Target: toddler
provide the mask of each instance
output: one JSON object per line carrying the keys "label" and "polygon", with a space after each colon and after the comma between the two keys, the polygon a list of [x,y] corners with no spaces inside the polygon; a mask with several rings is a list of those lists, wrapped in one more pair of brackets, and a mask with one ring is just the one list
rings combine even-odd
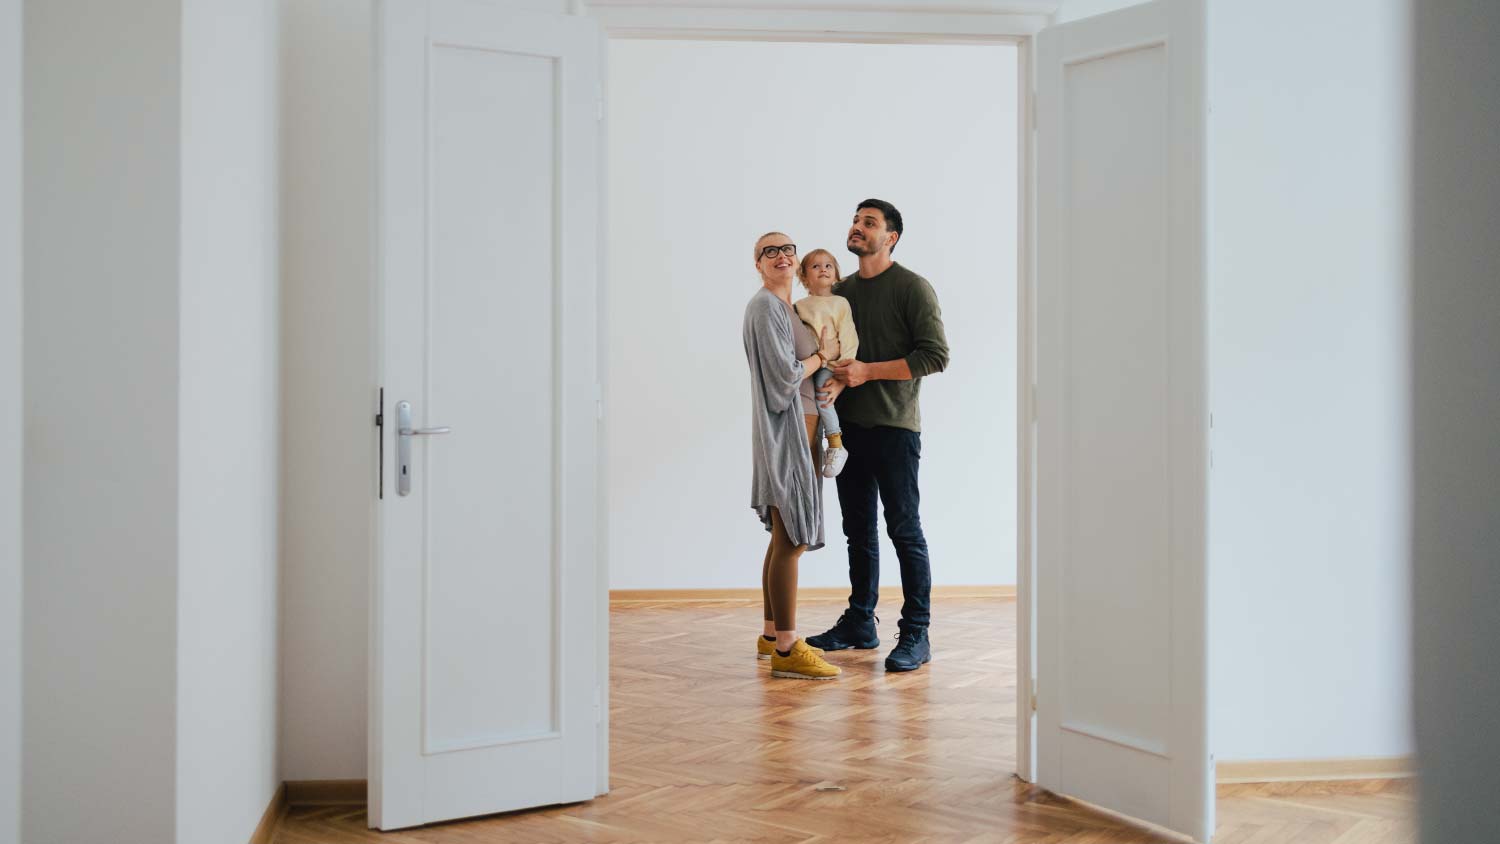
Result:
{"label": "toddler", "polygon": [[[810,252],[804,257],[797,271],[799,279],[810,295],[796,302],[793,307],[801,320],[810,328],[818,339],[821,352],[829,362],[842,362],[854,359],[857,351],[858,341],[848,300],[832,293],[832,286],[841,279],[835,257],[826,250],[818,249]],[[843,448],[839,418],[833,406],[824,407],[819,402],[818,411],[828,446],[825,452],[821,472],[823,477],[832,478],[838,475],[847,460],[847,451]],[[820,392],[834,374],[829,368],[823,367],[813,375],[814,389]]]}

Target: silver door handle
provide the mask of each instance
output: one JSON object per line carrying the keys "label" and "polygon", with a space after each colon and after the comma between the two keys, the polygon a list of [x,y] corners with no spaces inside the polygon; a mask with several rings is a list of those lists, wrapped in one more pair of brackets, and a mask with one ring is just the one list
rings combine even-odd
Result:
{"label": "silver door handle", "polygon": [[452,429],[446,426],[433,427],[416,429],[412,427],[410,402],[402,401],[397,403],[398,467],[397,491],[400,496],[410,495],[411,485],[411,438],[415,436],[426,436],[448,434]]}

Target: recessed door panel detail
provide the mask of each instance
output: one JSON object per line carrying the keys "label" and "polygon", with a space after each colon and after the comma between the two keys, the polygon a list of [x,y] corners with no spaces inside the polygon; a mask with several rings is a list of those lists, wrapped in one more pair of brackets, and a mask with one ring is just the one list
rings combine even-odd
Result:
{"label": "recessed door panel detail", "polygon": [[1071,544],[1062,564],[1062,613],[1083,623],[1066,625],[1062,645],[1063,727],[1127,737],[1138,745],[1165,749],[1169,690],[1168,535],[1169,500],[1168,427],[1166,50],[1160,44],[1078,63],[1064,68],[1067,123],[1065,220],[1068,257],[1067,373],[1069,498],[1062,516],[1069,524]]}
{"label": "recessed door panel detail", "polygon": [[430,53],[428,160],[429,184],[426,378],[428,418],[468,421],[425,454],[425,751],[432,754],[556,734],[557,655],[548,643],[557,622],[559,574],[556,423],[558,408],[556,265],[556,186],[557,62],[550,57],[438,45]]}

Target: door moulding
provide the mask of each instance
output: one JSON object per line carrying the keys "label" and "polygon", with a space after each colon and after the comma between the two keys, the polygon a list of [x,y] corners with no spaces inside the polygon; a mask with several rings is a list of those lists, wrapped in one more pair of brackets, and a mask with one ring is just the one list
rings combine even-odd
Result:
{"label": "door moulding", "polygon": [[821,41],[855,43],[988,43],[996,38],[1029,38],[1049,23],[1061,0],[1027,0],[917,3],[873,0],[759,3],[730,0],[655,0],[590,0],[586,12],[601,22],[610,37],[694,40],[730,40]]}

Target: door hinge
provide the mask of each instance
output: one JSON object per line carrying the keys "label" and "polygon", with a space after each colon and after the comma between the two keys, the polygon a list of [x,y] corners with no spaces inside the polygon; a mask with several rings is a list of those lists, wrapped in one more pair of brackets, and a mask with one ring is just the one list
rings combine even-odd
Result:
{"label": "door hinge", "polygon": [[605,113],[605,107],[604,100],[601,96],[596,99],[596,120],[601,121],[604,119]]}
{"label": "door hinge", "polygon": [[1208,413],[1209,430],[1208,437],[1209,441],[1208,456],[1208,467],[1211,471],[1214,467],[1214,454],[1212,445],[1214,422],[1213,412]]}
{"label": "door hinge", "polygon": [[377,395],[377,407],[374,419],[374,423],[377,430],[377,499],[383,501],[384,462],[384,434],[383,425],[384,391],[383,386],[378,388]]}
{"label": "door hinge", "polygon": [[594,389],[596,408],[596,419],[602,420],[604,416],[603,407],[602,384],[596,382]]}
{"label": "door hinge", "polygon": [[1034,679],[1032,682],[1031,702],[1031,710],[1034,714],[1038,709],[1038,699],[1036,689],[1036,682]]}

